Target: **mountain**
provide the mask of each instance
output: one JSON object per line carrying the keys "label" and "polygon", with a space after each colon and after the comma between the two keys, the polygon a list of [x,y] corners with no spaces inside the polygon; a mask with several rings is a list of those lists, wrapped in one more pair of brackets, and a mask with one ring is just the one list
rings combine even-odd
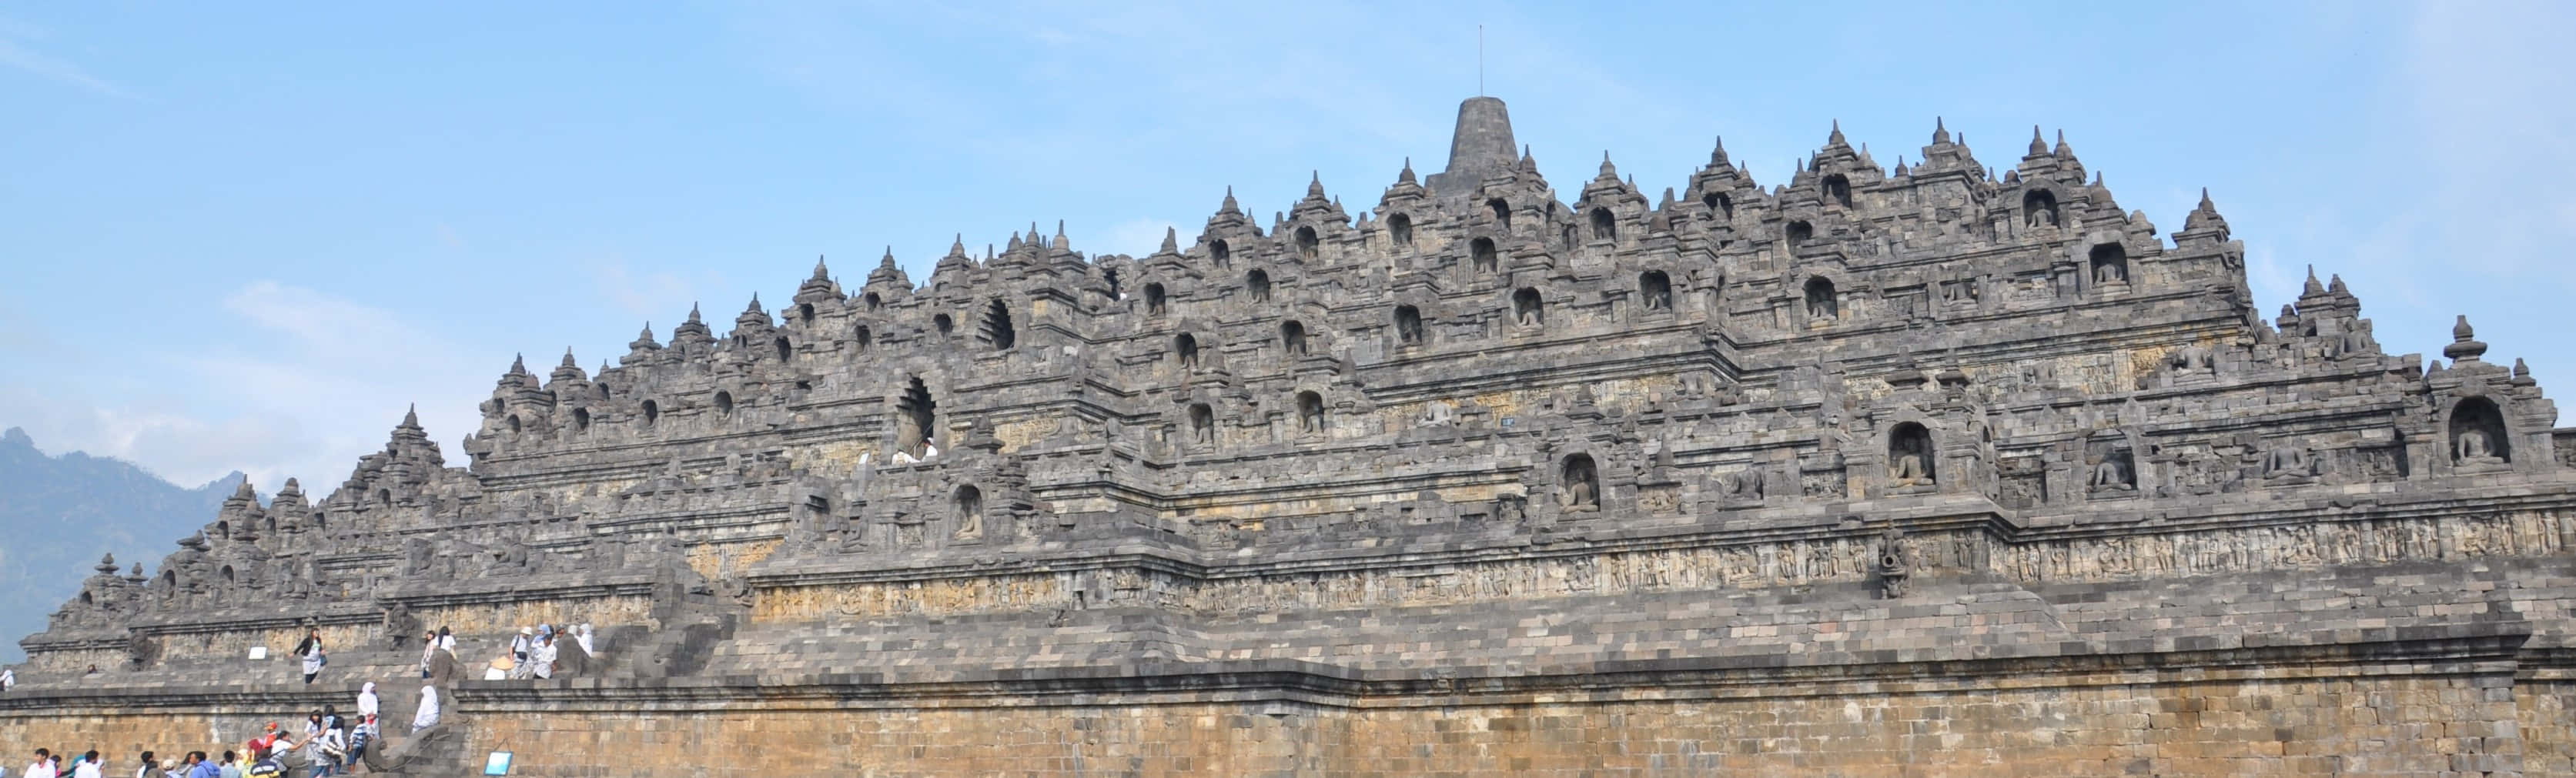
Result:
{"label": "mountain", "polygon": [[76,594],[103,554],[113,553],[122,568],[141,561],[149,571],[181,539],[212,519],[222,500],[231,494],[244,475],[237,472],[191,490],[175,485],[129,462],[76,452],[47,457],[23,430],[13,427],[0,434],[0,662],[16,662],[24,658],[16,640],[45,628],[48,615]]}

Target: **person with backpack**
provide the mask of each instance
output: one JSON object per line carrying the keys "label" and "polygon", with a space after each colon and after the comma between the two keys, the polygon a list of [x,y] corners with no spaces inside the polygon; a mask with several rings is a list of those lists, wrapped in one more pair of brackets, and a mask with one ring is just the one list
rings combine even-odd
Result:
{"label": "person with backpack", "polygon": [[312,630],[296,647],[294,653],[302,658],[303,681],[310,685],[327,662],[324,643],[317,629]]}
{"label": "person with backpack", "polygon": [[346,764],[349,772],[354,772],[354,768],[363,761],[366,750],[379,735],[378,715],[369,714],[362,717],[357,726],[351,729],[348,738]]}

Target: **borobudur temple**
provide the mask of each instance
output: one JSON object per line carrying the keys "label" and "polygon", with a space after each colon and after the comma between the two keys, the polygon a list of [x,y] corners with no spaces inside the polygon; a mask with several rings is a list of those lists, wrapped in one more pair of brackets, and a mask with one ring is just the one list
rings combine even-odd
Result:
{"label": "borobudur temple", "polygon": [[[1266,226],[1228,196],[1202,229],[1141,257],[1077,253],[1060,226],[972,255],[960,240],[918,284],[890,254],[853,285],[821,264],[771,311],[756,298],[721,332],[694,311],[663,340],[649,326],[611,366],[508,367],[455,465],[411,416],[331,490],[242,491],[157,566],[103,560],[39,635],[0,709],[0,743],[213,752],[377,681],[386,691],[386,746],[369,758],[378,773],[457,776],[508,750],[520,775],[1300,775],[1638,775],[2575,774],[2576,441],[2521,362],[2490,359],[2463,316],[2439,359],[2384,353],[2346,284],[2310,276],[2297,300],[2267,317],[2247,286],[2244,248],[2206,195],[2171,234],[2121,206],[2064,141],[2038,137],[1999,176],[1945,129],[1890,169],[1834,132],[1785,185],[1761,186],[1719,147],[1680,191],[1643,192],[1605,160],[1567,203],[1514,138],[1502,101],[1464,102],[1444,170],[1396,179],[1356,215],[1317,182]],[[510,636],[536,624],[595,626],[594,651],[546,679],[485,678]],[[446,708],[437,727],[408,731],[425,666]],[[332,661],[308,686],[291,649],[318,628]],[[444,629],[457,644],[424,660],[422,634]]]}

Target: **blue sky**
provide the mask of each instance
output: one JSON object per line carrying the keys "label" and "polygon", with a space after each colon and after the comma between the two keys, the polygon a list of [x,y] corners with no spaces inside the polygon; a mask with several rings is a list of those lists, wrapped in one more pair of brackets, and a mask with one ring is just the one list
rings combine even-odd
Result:
{"label": "blue sky", "polygon": [[242,468],[268,489],[290,474],[327,489],[415,402],[456,465],[478,401],[518,351],[541,371],[568,346],[593,369],[650,321],[664,337],[695,300],[723,323],[755,293],[783,301],[820,253],[855,283],[889,245],[918,280],[957,232],[976,247],[1061,218],[1079,251],[1145,253],[1169,223],[1194,233],[1231,184],[1251,212],[1268,215],[1302,195],[1310,170],[1354,209],[1373,203],[1406,157],[1437,168],[1457,102],[1477,91],[1476,24],[1484,24],[1486,91],[1509,102],[1518,134],[1568,198],[1606,151],[1648,191],[1682,184],[1719,134],[1765,185],[1781,183],[1835,122],[1884,163],[1916,158],[1939,115],[1990,165],[2010,166],[2037,123],[2066,137],[2121,201],[2173,231],[2206,185],[2251,252],[2249,272],[2266,312],[2294,297],[2304,264],[2348,280],[2389,351],[2437,353],[2454,314],[2468,313],[2497,358],[2528,357],[2545,389],[2576,378],[2567,311],[2576,288],[2576,87],[2564,44],[2576,36],[2576,3],[2089,4],[1634,4],[1582,7],[1311,2],[1224,7],[1192,2],[1096,9],[1083,4],[689,5],[575,4],[140,4],[101,2],[0,7],[0,371],[0,426],[25,426],[43,447],[126,457],[186,484]]}

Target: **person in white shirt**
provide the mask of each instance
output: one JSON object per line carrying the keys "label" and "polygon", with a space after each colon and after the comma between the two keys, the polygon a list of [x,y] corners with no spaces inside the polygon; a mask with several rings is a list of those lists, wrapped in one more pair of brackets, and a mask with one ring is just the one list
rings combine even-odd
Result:
{"label": "person in white shirt", "polygon": [[35,751],[35,760],[23,771],[22,778],[58,778],[57,772],[53,766],[52,757],[47,749],[40,748]]}
{"label": "person in white shirt", "polygon": [[104,778],[102,764],[99,756],[95,750],[86,753],[73,770],[73,778]]}
{"label": "person in white shirt", "polygon": [[380,711],[380,700],[375,691],[377,685],[371,681],[364,683],[357,699],[357,716],[361,719],[378,715]]}

